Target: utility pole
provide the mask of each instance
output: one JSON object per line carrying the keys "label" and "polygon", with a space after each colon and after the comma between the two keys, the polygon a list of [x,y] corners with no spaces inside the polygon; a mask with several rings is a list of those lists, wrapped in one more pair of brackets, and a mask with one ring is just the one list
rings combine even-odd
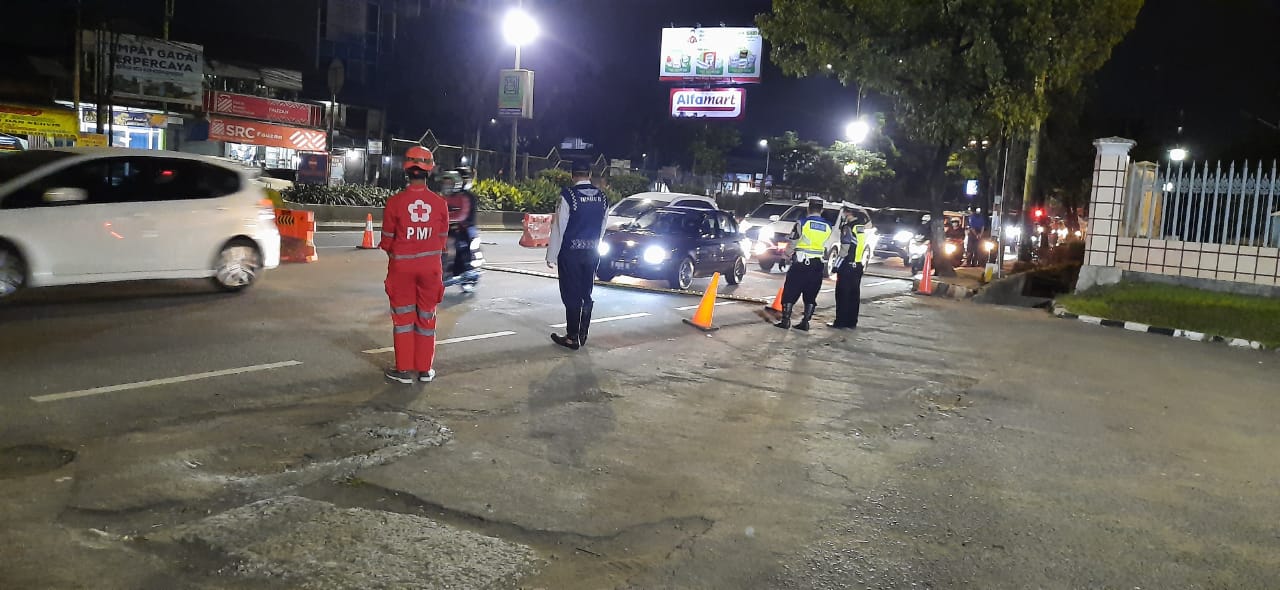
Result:
{"label": "utility pole", "polygon": [[[509,180],[513,185],[516,181],[517,173],[518,126],[520,116],[512,117],[511,153],[510,156],[510,165],[511,175]],[[514,69],[518,71],[521,67],[521,48],[520,44],[515,44],[515,56]]]}
{"label": "utility pole", "polygon": [[80,123],[81,93],[81,78],[83,66],[82,59],[83,50],[82,31],[82,0],[77,0],[76,5],[76,11],[73,65],[73,99],[75,115],[77,118],[77,127]]}

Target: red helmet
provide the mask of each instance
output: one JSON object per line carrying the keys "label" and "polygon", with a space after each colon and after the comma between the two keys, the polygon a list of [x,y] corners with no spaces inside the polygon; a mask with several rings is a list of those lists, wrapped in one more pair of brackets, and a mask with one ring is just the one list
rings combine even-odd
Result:
{"label": "red helmet", "polygon": [[412,168],[417,168],[429,172],[433,170],[435,166],[434,157],[431,151],[421,146],[413,146],[407,150],[404,160],[403,168],[406,172]]}

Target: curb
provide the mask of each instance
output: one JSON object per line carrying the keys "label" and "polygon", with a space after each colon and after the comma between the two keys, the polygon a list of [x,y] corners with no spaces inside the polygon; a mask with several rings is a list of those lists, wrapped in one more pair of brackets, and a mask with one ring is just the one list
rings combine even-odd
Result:
{"label": "curb", "polygon": [[1126,330],[1185,339],[1198,342],[1223,343],[1236,348],[1246,348],[1256,350],[1276,350],[1257,341],[1213,335],[1201,332],[1172,328],[1151,326],[1135,322],[1109,319],[1072,313],[1064,307],[1054,304],[1053,315],[1062,319],[1075,320],[1088,324],[1117,328],[1122,328]]}
{"label": "curb", "polygon": [[933,281],[933,292],[929,294],[920,293],[920,279],[912,278],[912,293],[918,295],[924,296],[943,297],[958,300],[968,299],[974,297],[978,291],[973,289],[936,280]]}

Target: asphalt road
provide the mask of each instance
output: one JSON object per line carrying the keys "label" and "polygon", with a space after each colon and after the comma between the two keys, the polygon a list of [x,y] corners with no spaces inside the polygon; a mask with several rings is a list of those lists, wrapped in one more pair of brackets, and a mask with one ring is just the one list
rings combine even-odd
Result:
{"label": "asphalt road", "polygon": [[[1057,320],[1037,311],[986,307],[907,295],[905,280],[868,276],[859,331],[786,332],[767,325],[758,304],[728,302],[716,308],[717,333],[704,334],[682,324],[698,297],[598,287],[597,324],[590,348],[571,354],[546,339],[562,316],[554,280],[490,271],[474,296],[451,290],[440,313],[439,378],[427,386],[384,383],[390,341],[381,252],[353,250],[351,234],[323,234],[319,263],[282,267],[243,295],[215,294],[201,281],[32,291],[0,310],[0,588],[188,589],[383,588],[796,588],[1274,588],[1280,557],[1277,461],[1280,361],[1274,353],[1238,350]],[[539,268],[541,254],[511,246],[514,234],[493,234],[488,254],[496,266]],[[753,271],[740,289],[749,297],[772,297],[782,278]],[[830,293],[817,319],[830,318]]]}

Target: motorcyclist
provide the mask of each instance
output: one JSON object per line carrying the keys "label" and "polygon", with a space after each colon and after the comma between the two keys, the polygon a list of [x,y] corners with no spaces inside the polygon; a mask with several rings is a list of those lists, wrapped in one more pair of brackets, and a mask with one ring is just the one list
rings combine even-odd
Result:
{"label": "motorcyclist", "polygon": [[478,199],[471,191],[474,181],[474,171],[468,167],[461,167],[442,174],[442,185],[449,208],[450,222],[450,235],[453,240],[454,252],[452,268],[448,269],[452,275],[446,285],[461,284],[463,291],[469,293],[474,291],[479,274],[474,265],[478,255],[471,246],[477,237],[476,218],[478,207]]}

